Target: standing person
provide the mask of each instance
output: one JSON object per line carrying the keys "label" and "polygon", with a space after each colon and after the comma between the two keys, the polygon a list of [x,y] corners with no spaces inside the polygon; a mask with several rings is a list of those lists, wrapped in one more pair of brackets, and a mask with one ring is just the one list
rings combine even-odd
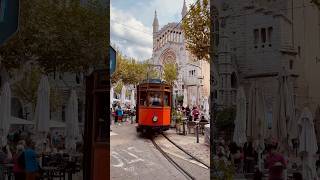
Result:
{"label": "standing person", "polygon": [[118,122],[118,106],[120,105],[116,106],[114,111],[115,121],[114,121],[116,125]]}
{"label": "standing person", "polygon": [[4,147],[0,149],[0,180],[5,180],[5,177],[3,176],[4,172],[4,164],[10,161],[11,161],[12,157],[12,155],[10,149],[8,145],[4,146]]}
{"label": "standing person", "polygon": [[121,122],[122,121],[123,111],[120,105],[119,104],[117,111],[118,121]]}
{"label": "standing person", "polygon": [[246,144],[245,142],[244,149],[244,171],[247,173],[252,173],[254,169],[255,161],[256,157],[255,159],[256,154],[254,149],[253,146],[252,142],[247,142]]}
{"label": "standing person", "polygon": [[195,121],[199,119],[199,114],[200,114],[198,109],[196,106],[193,108],[192,115],[194,118],[193,117],[194,121]]}
{"label": "standing person", "polygon": [[26,177],[25,174],[24,170],[25,166],[25,160],[23,152],[24,150],[24,146],[22,144],[18,144],[16,148],[16,152],[14,156],[13,157],[13,162],[14,166],[13,167],[13,171],[15,178],[15,180],[25,180]]}
{"label": "standing person", "polygon": [[189,120],[190,113],[191,111],[188,105],[185,110],[185,115]]}
{"label": "standing person", "polygon": [[280,153],[276,152],[277,146],[275,145],[271,145],[269,148],[269,153],[266,160],[266,164],[269,170],[269,180],[283,180],[283,172],[287,165],[287,164],[284,157]]}
{"label": "standing person", "polygon": [[37,159],[37,155],[34,149],[35,148],[35,144],[33,141],[29,140],[28,140],[26,144],[27,147],[26,148],[24,151],[25,164],[26,180],[36,180],[39,176],[39,163]]}
{"label": "standing person", "polygon": [[112,131],[111,128],[113,116],[113,108],[110,108],[110,131]]}

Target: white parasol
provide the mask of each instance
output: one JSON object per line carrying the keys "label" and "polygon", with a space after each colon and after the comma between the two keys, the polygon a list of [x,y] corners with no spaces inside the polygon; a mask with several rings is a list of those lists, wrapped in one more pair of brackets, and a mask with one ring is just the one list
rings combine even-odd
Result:
{"label": "white parasol", "polygon": [[72,151],[76,149],[76,142],[79,141],[80,135],[79,125],[78,116],[78,103],[77,96],[75,90],[71,90],[71,95],[68,102],[66,116],[66,148]]}
{"label": "white parasol", "polygon": [[48,77],[44,75],[42,75],[39,85],[37,95],[37,102],[36,106],[35,115],[36,128],[38,137],[37,138],[37,143],[38,141],[37,147],[42,149],[43,151],[45,147],[43,146],[46,139],[46,136],[49,131],[50,113],[50,90],[49,86]]}
{"label": "white parasol", "polygon": [[131,103],[132,107],[135,107],[136,106],[135,95],[134,90],[132,90],[131,95]]}
{"label": "white parasol", "polygon": [[37,124],[37,131],[40,132],[45,132],[45,133],[49,132],[49,128],[50,112],[50,90],[49,86],[48,77],[44,75],[43,75],[40,81],[39,87],[38,88],[37,99],[37,103],[35,113],[35,121]]}
{"label": "white parasol", "polygon": [[183,100],[183,107],[187,107],[188,103],[187,90],[185,87],[184,91]]}
{"label": "white parasol", "polygon": [[275,111],[273,114],[274,116],[272,124],[272,130],[275,137],[279,142],[280,144],[281,149],[287,152],[288,152],[290,146],[292,147],[291,139],[296,139],[298,136],[295,114],[293,96],[293,90],[291,86],[289,86],[288,80],[288,76],[285,75],[283,71],[279,73],[279,82],[277,94],[275,107],[274,111]]}
{"label": "white parasol", "polygon": [[7,82],[3,85],[1,93],[0,106],[0,147],[5,146],[7,143],[7,135],[9,131],[10,126],[10,122],[9,121],[11,118],[11,91],[10,86],[8,82]]}
{"label": "white parasol", "polygon": [[237,103],[236,115],[234,132],[233,138],[233,141],[239,146],[243,146],[244,143],[247,142],[246,133],[246,99],[243,87],[240,87],[237,91],[237,97],[236,95]]}
{"label": "white parasol", "polygon": [[123,85],[121,92],[121,103],[123,106],[126,102],[126,87]]}
{"label": "white parasol", "polygon": [[110,92],[110,109],[112,107],[113,103],[114,95],[114,91],[113,87],[111,87]]}
{"label": "white parasol", "polygon": [[299,152],[301,155],[303,159],[302,158],[303,175],[303,179],[313,179],[317,177],[317,174],[315,164],[315,157],[318,147],[317,148],[317,143],[314,126],[313,120],[313,116],[308,108],[304,108],[304,109],[299,120],[300,133],[299,134]]}
{"label": "white parasol", "polygon": [[258,164],[260,171],[262,168],[262,164],[261,155],[262,151],[264,148],[264,140],[266,135],[267,129],[266,113],[265,108],[265,101],[263,93],[261,87],[260,87],[254,82],[250,89],[249,102],[247,129],[247,136],[251,137],[253,141],[254,146],[257,150],[259,155]]}

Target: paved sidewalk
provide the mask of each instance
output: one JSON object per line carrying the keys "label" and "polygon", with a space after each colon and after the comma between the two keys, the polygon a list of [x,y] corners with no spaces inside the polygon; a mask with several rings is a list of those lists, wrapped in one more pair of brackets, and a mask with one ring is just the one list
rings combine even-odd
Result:
{"label": "paved sidewalk", "polygon": [[188,152],[194,156],[198,158],[208,165],[210,165],[210,147],[204,143],[204,136],[200,134],[199,135],[199,143],[195,142],[197,141],[197,138],[195,134],[193,134],[181,135],[177,134],[175,129],[171,129],[167,131],[166,130],[164,134],[166,134],[168,138],[169,138],[174,142],[180,146]]}

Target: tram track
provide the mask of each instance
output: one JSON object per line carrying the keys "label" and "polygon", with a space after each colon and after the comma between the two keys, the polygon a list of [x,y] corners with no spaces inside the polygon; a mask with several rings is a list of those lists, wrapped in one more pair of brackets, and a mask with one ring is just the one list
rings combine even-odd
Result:
{"label": "tram track", "polygon": [[[164,150],[156,141],[154,136],[153,136],[150,138],[154,146],[169,162],[180,172],[187,178],[185,179],[196,180],[196,178],[189,172],[176,161],[171,157],[172,155]],[[199,159],[195,157],[184,149],[169,138],[166,135],[162,133],[159,134],[163,136],[163,137],[181,151],[192,159],[199,163],[205,167],[209,169],[210,169],[210,167]],[[189,163],[191,163],[190,161]]]}

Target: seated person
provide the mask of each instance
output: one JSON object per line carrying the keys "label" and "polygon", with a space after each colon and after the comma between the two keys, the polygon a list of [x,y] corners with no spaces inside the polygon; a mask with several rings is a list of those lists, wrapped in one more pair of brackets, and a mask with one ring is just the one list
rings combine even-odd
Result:
{"label": "seated person", "polygon": [[201,118],[200,122],[209,122],[203,117],[205,116],[201,116]]}
{"label": "seated person", "polygon": [[149,101],[152,106],[161,106],[161,104],[160,95],[158,94],[153,94],[152,97],[149,98]]}

